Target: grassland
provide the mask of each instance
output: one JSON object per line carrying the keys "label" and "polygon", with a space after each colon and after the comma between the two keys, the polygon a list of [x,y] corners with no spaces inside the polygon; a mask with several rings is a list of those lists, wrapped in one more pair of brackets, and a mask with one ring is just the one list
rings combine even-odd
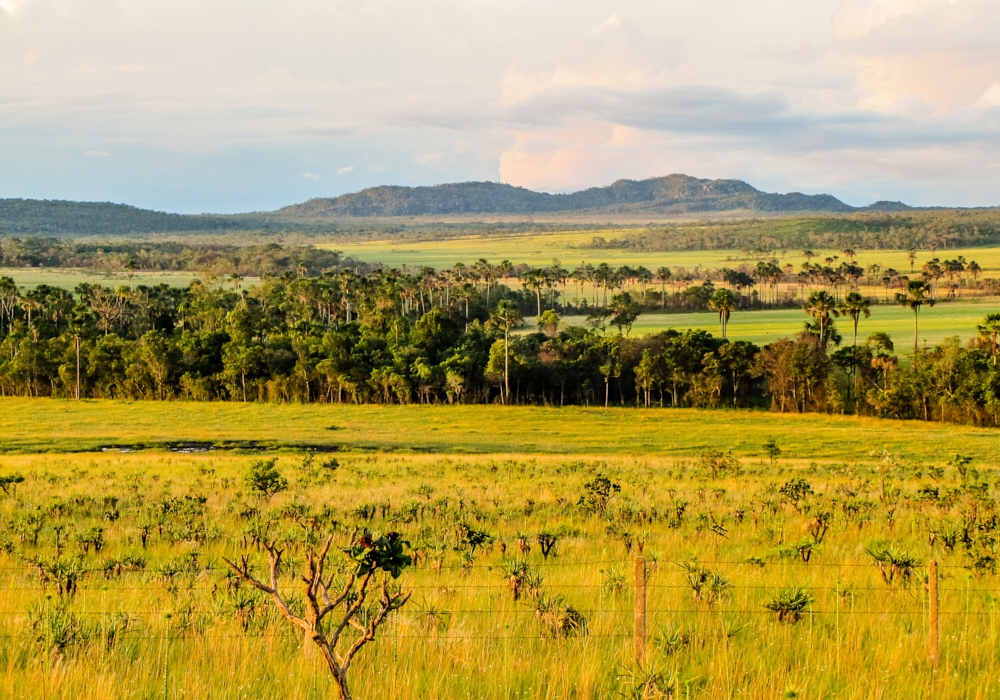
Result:
{"label": "grassland", "polygon": [[[71,290],[81,283],[100,284],[106,286],[128,286],[130,282],[125,274],[118,272],[102,272],[86,269],[56,268],[0,268],[0,276],[12,277],[17,285],[31,289],[42,284]],[[135,274],[131,282],[133,286],[145,285],[152,286],[163,284],[178,287],[186,287],[193,280],[199,277],[199,273],[194,271],[174,272],[170,271],[164,272],[140,271]],[[245,283],[249,285],[259,283],[257,278],[246,278]]]}
{"label": "grassland", "polygon": [[[949,337],[958,336],[964,341],[977,337],[977,325],[981,324],[985,315],[1000,310],[1000,302],[995,298],[974,298],[966,300],[942,303],[922,311],[919,320],[919,337],[921,345],[934,345]],[[727,335],[732,340],[746,340],[762,345],[800,332],[808,318],[799,308],[773,310],[736,312],[731,316]],[[871,317],[859,322],[859,339],[862,340],[875,331],[888,333],[897,345],[897,350],[903,352],[912,348],[914,314],[908,309],[892,305],[871,306]],[[631,331],[631,335],[650,335],[670,328],[678,330],[700,329],[719,334],[718,315],[710,311],[689,313],[648,313],[639,316]],[[846,344],[852,342],[853,326],[849,318],[836,319],[836,325]],[[587,317],[566,315],[562,320],[569,325],[584,325]],[[527,321],[532,326],[533,318]]]}
{"label": "grassland", "polygon": [[[343,542],[352,526],[401,531],[422,557],[399,581],[415,595],[351,668],[353,687],[359,698],[746,698],[987,698],[1000,692],[996,574],[971,568],[969,552],[947,539],[975,504],[980,537],[998,491],[1000,434],[966,427],[832,417],[693,410],[507,409],[500,407],[374,407],[0,400],[1,475],[22,474],[27,480],[0,501],[0,698],[331,698],[330,680],[261,595],[234,585],[221,560],[245,551],[260,563],[249,536],[263,528],[285,542],[288,571],[280,582],[294,592],[293,570],[322,533],[334,531]],[[237,450],[184,455],[160,447],[136,452],[57,453],[109,444],[179,440],[269,440],[290,488],[268,501],[253,497],[242,478],[259,453]],[[936,675],[926,662],[927,618],[922,564],[933,556],[942,563],[942,660]],[[631,559],[640,548],[648,563],[648,662],[641,667],[632,659]],[[884,542],[917,561],[916,569],[887,582],[865,550]],[[764,606],[789,585],[810,596],[797,623],[781,622]],[[60,595],[48,570],[58,562],[77,567],[77,593]],[[517,558],[534,575],[519,601],[513,598],[508,565]],[[712,446],[739,457],[714,475],[700,456]],[[621,488],[597,506],[587,485],[604,475]],[[571,609],[587,622],[562,633],[547,622]],[[336,469],[318,466],[331,456],[304,454],[303,445],[339,447]],[[555,556],[543,557],[534,539],[542,531],[556,534]],[[774,464],[762,455],[762,442],[771,435],[785,451]],[[783,495],[794,479],[803,479],[810,491],[791,501]],[[487,534],[490,541],[473,550],[465,543],[469,527]],[[818,544],[810,529],[823,512],[831,528]],[[946,463],[954,451],[973,458],[965,473]],[[100,527],[102,548],[82,548]]]}
{"label": "grassland", "polygon": [[[807,260],[800,250],[776,251],[769,255],[749,257],[737,250],[677,251],[671,252],[643,252],[615,249],[594,249],[586,247],[594,237],[603,237],[608,240],[624,235],[624,229],[457,238],[441,240],[402,242],[390,240],[359,242],[334,242],[319,244],[323,248],[335,249],[364,261],[413,267],[430,266],[438,268],[450,267],[457,262],[470,263],[483,258],[495,264],[506,258],[516,264],[523,263],[534,266],[550,265],[557,258],[565,266],[573,267],[583,262],[594,263],[606,262],[612,265],[643,265],[651,270],[661,266],[680,267],[692,270],[700,266],[708,268],[735,267],[744,262],[755,264],[758,259],[777,257],[782,264],[790,263],[797,268]],[[919,252],[916,262],[918,270],[931,257],[952,258],[961,255],[978,263],[989,277],[1000,271],[1000,247],[991,247]],[[863,267],[875,263],[906,273],[911,269],[907,252],[898,250],[861,250],[854,260]],[[814,249],[816,262],[833,255],[843,256],[839,250]]]}
{"label": "grassland", "polygon": [[959,451],[991,464],[1000,458],[1000,433],[994,430],[935,423],[893,421],[859,417],[778,414],[750,411],[565,407],[561,408],[480,406],[271,405],[254,403],[140,402],[7,398],[0,400],[0,453],[74,452],[133,446],[165,447],[169,443],[191,442],[230,443],[257,441],[262,447],[294,449],[306,447],[347,451],[460,454],[645,455],[695,456],[710,448],[730,450],[740,457],[759,457],[765,433],[781,442],[788,455],[800,459],[848,462],[865,459],[872,448],[885,449],[930,462]]}

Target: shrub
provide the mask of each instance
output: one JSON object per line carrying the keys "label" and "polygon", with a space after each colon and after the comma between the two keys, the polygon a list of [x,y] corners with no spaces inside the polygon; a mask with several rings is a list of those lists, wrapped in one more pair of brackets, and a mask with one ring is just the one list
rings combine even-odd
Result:
{"label": "shrub", "polygon": [[251,465],[245,477],[245,482],[249,488],[259,496],[270,500],[275,494],[288,489],[288,481],[276,469],[277,457],[269,460],[255,460]]}
{"label": "shrub", "polygon": [[797,588],[788,588],[776,593],[764,607],[777,615],[778,622],[794,624],[799,621],[813,601],[813,597],[803,589]]}

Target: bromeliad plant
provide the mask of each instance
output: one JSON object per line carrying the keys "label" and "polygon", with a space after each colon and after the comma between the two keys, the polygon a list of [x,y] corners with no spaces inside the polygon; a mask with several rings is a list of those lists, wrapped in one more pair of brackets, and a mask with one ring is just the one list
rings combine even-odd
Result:
{"label": "bromeliad plant", "polygon": [[[391,613],[403,607],[412,595],[390,585],[390,579],[379,574],[386,574],[395,581],[412,562],[412,557],[404,551],[410,545],[396,533],[392,532],[376,538],[366,533],[357,539],[352,535],[350,545],[342,550],[352,565],[344,580],[338,577],[338,572],[326,573],[327,558],[335,538],[331,534],[320,549],[307,551],[305,571],[301,578],[305,586],[305,612],[299,615],[279,588],[281,561],[285,549],[279,548],[276,539],[262,544],[269,561],[269,575],[266,583],[252,572],[248,555],[242,555],[238,563],[223,559],[238,577],[271,597],[273,603],[290,623],[304,632],[307,641],[318,647],[337,687],[341,700],[352,700],[347,675],[354,657],[368,643],[375,639],[376,631]],[[373,582],[377,587],[377,593],[371,589]]]}

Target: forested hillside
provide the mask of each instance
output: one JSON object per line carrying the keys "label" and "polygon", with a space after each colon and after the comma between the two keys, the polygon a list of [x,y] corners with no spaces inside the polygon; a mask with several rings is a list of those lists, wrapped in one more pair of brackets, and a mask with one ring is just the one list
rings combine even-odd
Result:
{"label": "forested hillside", "polygon": [[[740,180],[707,180],[676,174],[642,181],[620,180],[607,187],[596,187],[569,194],[548,194],[500,183],[478,182],[447,184],[430,187],[375,187],[329,199],[317,199],[278,210],[280,215],[299,218],[442,215],[465,214],[522,214],[580,212],[663,215],[744,210],[766,212],[812,212],[845,213],[856,209],[829,195],[775,194],[762,192]],[[905,205],[883,203],[894,208]]]}

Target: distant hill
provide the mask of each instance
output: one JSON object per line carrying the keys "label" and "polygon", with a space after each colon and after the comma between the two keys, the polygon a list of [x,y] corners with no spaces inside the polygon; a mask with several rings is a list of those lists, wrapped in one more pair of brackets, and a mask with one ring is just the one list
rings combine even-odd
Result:
{"label": "distant hill", "polygon": [[419,187],[380,186],[332,198],[319,198],[271,212],[230,215],[186,215],[153,211],[122,204],[44,200],[0,199],[0,235],[13,236],[36,235],[59,237],[86,235],[133,235],[159,233],[246,231],[278,232],[291,230],[327,233],[339,230],[345,220],[403,217],[494,216],[530,216],[538,214],[606,217],[615,216],[662,218],[699,214],[743,213],[750,214],[847,214],[857,212],[900,212],[911,208],[899,202],[880,202],[857,209],[828,194],[810,195],[795,192],[786,194],[765,193],[740,180],[708,180],[677,174],[644,180],[620,180],[606,187],[596,187],[569,194],[549,194],[494,182],[471,182]]}
{"label": "distant hill", "polygon": [[48,200],[0,199],[0,236],[36,235],[58,237],[77,235],[124,235],[144,233],[235,230],[249,228],[241,218],[221,215],[186,215],[153,211],[122,204],[103,202],[81,202]]}
{"label": "distant hill", "polygon": [[776,194],[763,192],[740,180],[707,180],[677,174],[646,180],[620,180],[609,186],[592,188],[569,194],[547,194],[505,184],[489,182],[471,182],[422,187],[380,186],[333,198],[314,199],[278,210],[277,215],[301,218],[424,216],[467,214],[525,214],[580,212],[664,215],[734,211],[777,213],[805,212],[828,213],[849,213],[858,210],[830,195]]}

